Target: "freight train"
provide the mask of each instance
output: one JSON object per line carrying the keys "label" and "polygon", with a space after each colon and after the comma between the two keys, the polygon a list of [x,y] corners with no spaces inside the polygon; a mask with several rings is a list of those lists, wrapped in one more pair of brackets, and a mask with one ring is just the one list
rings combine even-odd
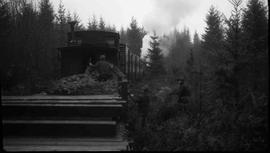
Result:
{"label": "freight train", "polygon": [[63,77],[84,72],[88,64],[90,57],[93,64],[98,61],[100,55],[106,55],[106,60],[117,66],[127,77],[131,81],[137,80],[143,77],[145,73],[146,64],[141,60],[139,56],[135,54],[128,48],[126,44],[120,43],[120,37],[119,33],[104,31],[99,31],[95,30],[91,31],[74,31],[74,23],[71,23],[71,30],[68,34],[68,42],[66,46],[58,48],[59,57],[61,65],[61,77]]}
{"label": "freight train", "polygon": [[[63,95],[42,95],[20,96],[5,96],[1,97],[3,114],[2,124],[3,128],[3,146],[5,150],[10,151],[65,151],[69,150],[80,151],[99,151],[110,150],[117,151],[124,150],[129,142],[122,138],[124,127],[123,121],[124,121],[127,103],[127,81],[122,81],[119,95],[73,95],[69,96]],[[88,64],[89,58],[91,58],[94,64],[98,60],[100,55],[105,54],[108,61],[119,67],[122,72],[126,74],[128,79],[132,81],[142,77],[145,69],[145,65],[138,56],[134,54],[123,44],[119,42],[120,37],[118,33],[101,31],[74,31],[74,24],[68,34],[68,42],[66,46],[58,48],[61,67],[61,73],[62,77],[74,74],[83,73]],[[90,143],[92,145],[84,145]]]}

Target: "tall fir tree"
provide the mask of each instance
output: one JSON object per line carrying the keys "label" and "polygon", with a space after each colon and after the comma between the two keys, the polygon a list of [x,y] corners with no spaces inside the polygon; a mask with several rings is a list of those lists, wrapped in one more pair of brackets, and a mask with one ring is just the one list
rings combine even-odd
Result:
{"label": "tall fir tree", "polygon": [[57,23],[61,25],[62,27],[65,23],[66,25],[66,12],[64,11],[66,11],[63,4],[62,0],[61,0],[59,4],[57,13],[56,17]]}
{"label": "tall fir tree", "polygon": [[192,49],[193,47],[193,51],[195,62],[195,67],[198,69],[200,63],[199,62],[201,57],[200,53],[201,55],[201,41],[197,32],[196,30],[193,37],[193,45]]}
{"label": "tall fir tree", "polygon": [[202,54],[201,66],[202,78],[201,85],[203,89],[204,87],[204,93],[201,93],[205,95],[202,99],[203,103],[206,105],[205,103],[215,99],[218,98],[226,98],[223,92],[222,88],[223,82],[221,81],[223,77],[221,76],[226,75],[220,68],[222,59],[222,55],[224,52],[224,31],[223,24],[221,16],[221,14],[217,9],[212,6],[211,6],[209,11],[206,17],[206,23],[207,25],[205,29],[205,33],[202,36]]}
{"label": "tall fir tree", "polygon": [[[194,65],[193,69],[194,69],[192,74],[192,78],[193,78],[191,83],[189,84],[193,85],[191,87],[193,91],[194,95],[194,101],[198,103],[196,104],[199,104],[199,109],[201,109],[201,79],[202,81],[201,72],[201,59],[202,61],[201,41],[199,37],[199,35],[196,30],[193,37],[193,53]],[[201,113],[201,110],[198,111]],[[192,55],[189,56],[192,57]]]}
{"label": "tall fir tree", "polygon": [[[210,65],[210,68],[214,68],[213,69],[217,68],[218,64],[220,61],[219,57],[220,58],[223,52],[224,48],[224,31],[223,24],[221,16],[221,14],[217,9],[212,6],[211,6],[209,11],[206,17],[206,23],[207,25],[205,29],[205,33],[202,36],[202,43],[201,41],[203,51],[203,55],[206,60],[206,65]],[[214,71],[216,70],[211,70]]]}
{"label": "tall fir tree", "polygon": [[268,57],[268,26],[267,9],[263,2],[259,0],[249,0],[246,8],[243,13],[242,20],[242,26],[244,41],[243,39],[245,52],[248,54],[248,58],[250,62],[248,64],[248,68],[249,73],[247,73],[247,77],[251,78],[252,81],[249,82],[251,85],[252,90],[256,90],[260,89],[264,93],[268,88],[267,78],[269,70],[268,65],[269,58]]}
{"label": "tall fir tree", "polygon": [[196,97],[195,97],[197,93],[196,94],[197,84],[196,76],[197,72],[196,74],[195,64],[194,53],[193,49],[190,49],[189,55],[187,60],[186,61],[185,72],[185,76],[187,76],[185,80],[186,80],[187,84],[189,85],[191,90],[193,94],[191,95],[192,101],[194,101]]}
{"label": "tall fir tree", "polygon": [[85,30],[85,29],[82,23],[81,24],[81,20],[79,16],[76,12],[73,12],[73,15],[72,20],[76,22],[74,29],[77,31],[81,31]]}
{"label": "tall fir tree", "polygon": [[71,13],[68,9],[66,17],[67,23],[71,22],[72,20],[72,19]]}
{"label": "tall fir tree", "polygon": [[189,57],[189,53],[192,46],[190,39],[189,30],[186,28],[184,28],[180,33],[176,28],[173,32],[171,41],[172,43],[169,49],[169,53],[167,58],[166,60],[167,66],[168,64],[168,69],[172,75],[179,77],[181,75],[183,75],[187,63],[186,62]]}
{"label": "tall fir tree", "polygon": [[148,53],[147,57],[149,58],[149,70],[151,75],[159,75],[165,72],[164,67],[163,60],[163,56],[162,51],[159,47],[158,36],[157,37],[155,30],[153,36],[151,36],[150,47],[152,47],[148,49]]}
{"label": "tall fir tree", "polygon": [[2,0],[0,0],[0,43],[1,41],[0,45],[1,51],[0,56],[1,63],[0,61],[1,75],[1,86],[2,84],[4,88],[8,88],[6,87],[10,86],[10,80],[13,76],[12,77],[11,71],[13,71],[11,65],[12,65],[11,60],[12,62],[12,55],[8,49],[7,49],[9,41],[8,43],[9,37],[12,28],[11,19],[11,17],[9,13],[8,6],[7,2],[5,2]]}
{"label": "tall fir tree", "polygon": [[99,20],[99,26],[98,24],[99,29],[104,31],[106,28],[106,26],[103,18],[101,16]]}
{"label": "tall fir tree", "polygon": [[41,0],[40,4],[39,5],[40,12],[39,17],[40,23],[43,28],[46,28],[43,30],[49,30],[53,29],[54,12],[52,5],[49,0]]}
{"label": "tall fir tree", "polygon": [[67,31],[67,26],[66,9],[64,7],[62,0],[61,0],[59,4],[58,9],[56,16],[56,20],[57,26],[56,31],[57,29],[57,37],[58,35],[57,42],[58,42],[57,45],[60,46],[64,46],[66,44],[67,38],[66,33],[68,30]]}
{"label": "tall fir tree", "polygon": [[42,77],[52,77],[54,73],[54,66],[56,58],[56,53],[54,49],[55,49],[56,45],[56,41],[54,35],[54,27],[53,23],[54,19],[54,12],[53,7],[49,0],[41,0],[39,6],[39,11],[40,9],[39,16],[39,21],[40,27],[39,25],[40,31],[40,48],[41,54],[40,61],[41,61],[40,65],[41,67],[40,68],[44,74],[43,73]]}
{"label": "tall fir tree", "polygon": [[90,30],[92,30],[91,22],[91,18],[90,17],[88,19],[87,28],[88,32]]}
{"label": "tall fir tree", "polygon": [[219,72],[223,71],[222,72],[217,74],[223,74],[218,77],[224,77],[220,80],[224,84],[222,87],[223,89],[229,91],[225,93],[225,91],[223,93],[224,96],[230,97],[234,98],[231,100],[235,103],[238,103],[240,98],[240,81],[243,76],[244,78],[243,74],[241,77],[241,69],[246,65],[245,61],[245,57],[243,55],[242,45],[241,44],[242,40],[242,36],[243,34],[241,30],[241,9],[240,7],[242,3],[242,0],[230,0],[229,2],[232,4],[233,8],[232,12],[230,17],[226,22],[227,27],[225,31],[225,48],[222,59],[220,69],[219,67]]}
{"label": "tall fir tree", "polygon": [[89,19],[88,25],[87,29],[90,30],[98,30],[98,22],[95,15],[92,16],[92,22],[90,17]]}
{"label": "tall fir tree", "polygon": [[205,34],[202,35],[202,40],[203,38],[202,44],[203,48],[208,52],[210,52],[210,54],[217,55],[220,50],[220,49],[223,45],[224,37],[224,33],[222,24],[221,13],[216,9],[212,6],[211,6],[209,11],[206,17],[206,22],[207,26],[205,29]]}

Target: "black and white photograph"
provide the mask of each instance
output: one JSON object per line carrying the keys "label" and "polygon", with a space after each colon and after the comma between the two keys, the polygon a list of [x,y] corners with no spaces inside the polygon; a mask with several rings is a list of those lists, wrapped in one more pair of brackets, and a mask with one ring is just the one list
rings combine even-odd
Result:
{"label": "black and white photograph", "polygon": [[269,150],[269,112],[269,59],[268,36],[269,8],[267,0],[0,0],[0,37],[2,136],[2,150],[6,152],[67,151],[187,151],[195,152],[216,151],[236,151],[253,152]]}

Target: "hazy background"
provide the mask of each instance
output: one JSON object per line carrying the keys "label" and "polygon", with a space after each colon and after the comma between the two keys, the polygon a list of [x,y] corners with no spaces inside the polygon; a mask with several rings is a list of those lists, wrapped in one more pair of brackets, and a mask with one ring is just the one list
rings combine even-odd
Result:
{"label": "hazy background", "polygon": [[[63,3],[66,9],[72,13],[74,12],[78,13],[83,24],[86,26],[89,19],[91,17],[95,14],[98,19],[101,15],[103,17],[106,23],[115,25],[117,30],[120,30],[121,26],[125,28],[129,26],[132,17],[136,17],[135,18],[140,26],[143,26],[148,33],[152,33],[155,29],[158,35],[162,35],[169,32],[175,28],[180,30],[184,28],[185,26],[189,28],[192,37],[196,30],[200,36],[203,32],[206,24],[205,21],[205,17],[211,5],[214,6],[226,16],[229,17],[232,7],[228,0],[62,0]],[[144,37],[142,51],[144,56],[148,47],[149,35]],[[57,10],[60,0],[52,1],[55,10]],[[249,0],[243,0],[242,4],[244,7]],[[265,0],[265,4],[269,3]]]}

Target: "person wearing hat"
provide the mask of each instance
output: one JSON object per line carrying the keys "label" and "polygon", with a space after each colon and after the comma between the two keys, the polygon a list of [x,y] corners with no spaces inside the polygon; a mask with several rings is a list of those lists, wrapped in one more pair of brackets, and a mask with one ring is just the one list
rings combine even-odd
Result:
{"label": "person wearing hat", "polygon": [[178,88],[174,90],[169,94],[172,95],[177,95],[178,97],[178,101],[176,101],[180,104],[184,104],[188,103],[187,96],[188,98],[190,96],[190,92],[188,88],[184,85],[184,79],[185,78],[181,77],[176,80],[178,84]]}
{"label": "person wearing hat", "polygon": [[125,76],[119,69],[112,64],[105,60],[106,58],[106,56],[105,55],[101,55],[100,58],[100,60],[94,65],[91,67],[93,68],[99,73],[98,80],[99,81],[106,81],[113,78],[113,73],[114,73],[119,77],[124,78]]}
{"label": "person wearing hat", "polygon": [[97,79],[99,80],[97,81],[106,81],[112,78],[113,76],[111,72],[111,70],[113,67],[113,65],[105,60],[106,58],[106,56],[105,55],[101,55],[99,59],[100,59],[99,61],[95,63],[95,65],[90,66],[95,69],[98,73],[99,74]]}

